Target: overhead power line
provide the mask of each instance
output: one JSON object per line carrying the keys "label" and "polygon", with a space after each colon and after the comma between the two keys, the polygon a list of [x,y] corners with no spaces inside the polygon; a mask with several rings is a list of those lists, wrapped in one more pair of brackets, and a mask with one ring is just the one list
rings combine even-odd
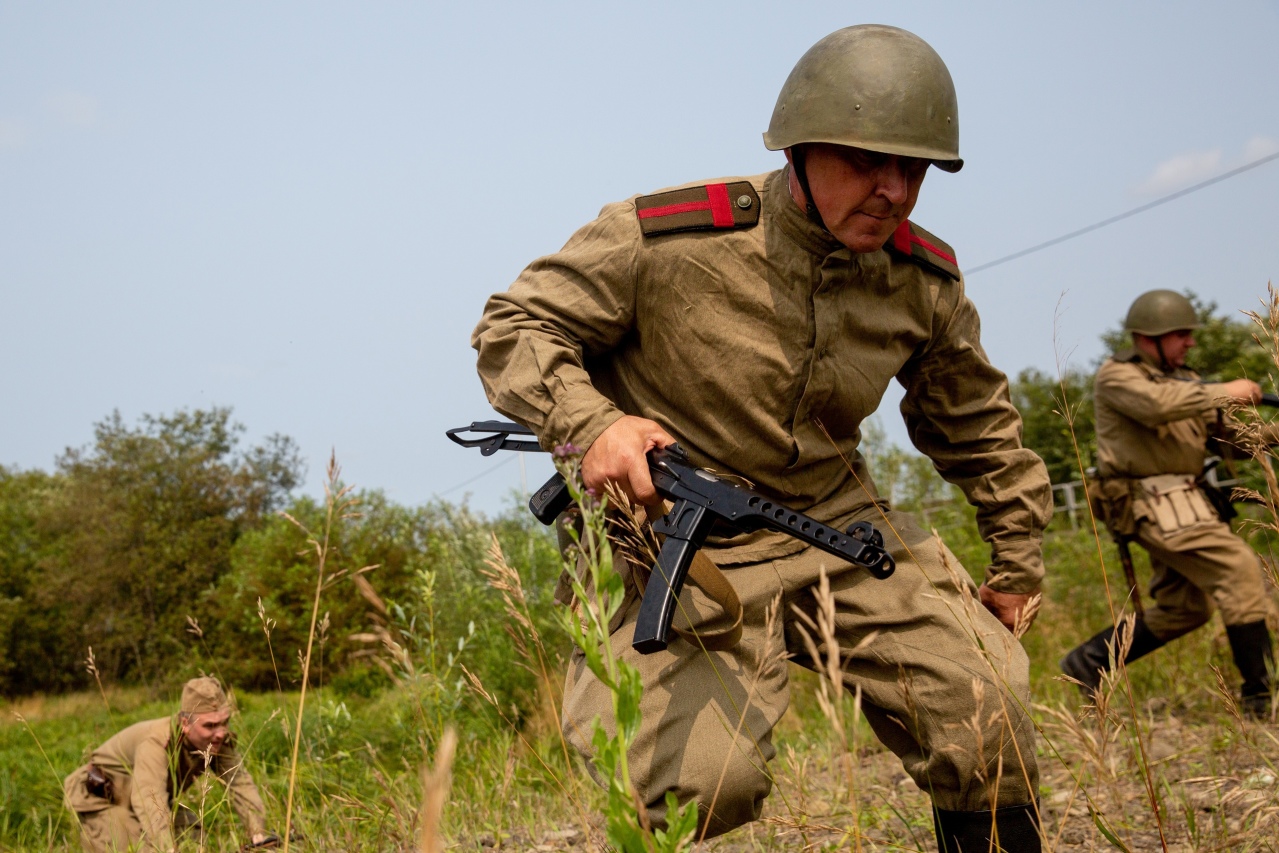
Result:
{"label": "overhead power line", "polygon": [[457,490],[473,483],[485,477],[515,460],[517,456],[522,456],[522,452],[518,454],[511,454],[505,459],[470,478],[449,488],[437,493],[437,497],[441,498]]}
{"label": "overhead power line", "polygon": [[1279,158],[1279,152],[1275,152],[1212,178],[1173,193],[1120,214],[1044,242],[969,269],[964,272],[966,277],[985,270],[1031,254],[1097,230],[1220,182],[1275,160]]}

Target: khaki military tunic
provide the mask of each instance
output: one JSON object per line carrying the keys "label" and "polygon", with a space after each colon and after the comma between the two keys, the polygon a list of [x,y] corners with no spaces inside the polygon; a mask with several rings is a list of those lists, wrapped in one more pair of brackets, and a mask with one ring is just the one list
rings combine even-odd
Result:
{"label": "khaki military tunic", "polygon": [[[748,689],[770,639],[764,635],[763,610],[776,594],[809,607],[821,565],[834,579],[840,602],[840,644],[849,652],[848,683],[863,685],[875,729],[942,809],[975,809],[1026,802],[1036,787],[1032,730],[1018,709],[1026,706],[1026,658],[1014,640],[982,607],[967,615],[959,600],[972,583],[945,572],[942,550],[905,515],[888,512],[858,451],[861,422],[875,411],[894,377],[907,388],[902,411],[914,443],[976,505],[978,526],[994,552],[986,579],[995,590],[1036,591],[1043,575],[1039,539],[1051,512],[1049,484],[1041,460],[1020,445],[1020,418],[1008,399],[1006,378],[991,366],[980,345],[978,316],[957,278],[887,251],[855,255],[806,217],[790,197],[785,170],[748,179],[762,207],[755,227],[643,236],[634,200],[609,205],[557,253],[532,263],[507,292],[493,295],[473,336],[481,378],[494,408],[534,428],[545,448],[568,443],[583,449],[624,413],[654,419],[681,443],[698,465],[747,478],[756,488],[835,527],[863,518],[880,527],[899,569],[884,582],[776,533],[764,532],[709,542],[708,554],[728,572],[747,612],[743,640],[733,651],[707,654],[678,641],[663,653],[640,657],[628,648],[636,607],[632,605],[613,644],[644,676],[643,726],[630,763],[641,794],[659,816],[665,790],[700,802],[704,818],[714,800],[713,832],[752,819],[769,788],[770,733],[788,701],[785,667]],[[611,717],[609,694],[577,659],[569,672],[564,711],[565,733],[587,754],[593,716]],[[959,723],[973,714],[973,679],[989,681],[988,702],[1004,692],[1010,716],[979,744]],[[997,792],[972,770],[999,764],[1008,769]],[[992,662],[976,653],[973,635],[986,635]],[[789,609],[781,640],[798,649]],[[908,701],[897,684],[902,673],[914,684]],[[698,591],[685,590],[684,606],[699,607]]]}
{"label": "khaki military tunic", "polygon": [[1156,606],[1145,609],[1145,623],[1158,638],[1168,641],[1206,623],[1215,607],[1220,609],[1225,625],[1245,624],[1266,618],[1268,606],[1260,562],[1255,552],[1213,513],[1193,481],[1202,472],[1208,439],[1216,431],[1230,426],[1219,408],[1229,396],[1223,384],[1201,383],[1197,374],[1184,368],[1166,372],[1145,355],[1130,349],[1105,362],[1096,376],[1094,396],[1100,478],[1103,492],[1109,499],[1108,523],[1116,533],[1132,538],[1150,553],[1154,573],[1150,590]]}
{"label": "khaki military tunic", "polygon": [[[174,802],[206,769],[205,758],[184,745],[176,716],[136,723],[115,735],[93,752],[89,763],[99,766],[111,780],[114,796],[108,800],[90,793],[86,787],[87,763],[67,777],[64,784],[67,806],[79,816],[84,847],[90,853],[115,853],[140,842],[142,851],[171,851],[174,846]],[[236,749],[228,740],[211,758],[207,768],[225,784],[230,804],[251,835],[265,832],[265,808],[257,790]]]}

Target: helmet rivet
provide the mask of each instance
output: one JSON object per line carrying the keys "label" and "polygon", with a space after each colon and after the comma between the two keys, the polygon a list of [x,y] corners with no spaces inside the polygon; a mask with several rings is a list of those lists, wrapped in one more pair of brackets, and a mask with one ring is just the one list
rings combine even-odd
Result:
{"label": "helmet rivet", "polygon": [[861,109],[861,105],[859,104],[855,104],[854,108],[855,110],[859,110]]}
{"label": "helmet rivet", "polygon": [[753,202],[751,196],[744,194],[737,198],[736,203],[738,207],[744,210],[750,208]]}

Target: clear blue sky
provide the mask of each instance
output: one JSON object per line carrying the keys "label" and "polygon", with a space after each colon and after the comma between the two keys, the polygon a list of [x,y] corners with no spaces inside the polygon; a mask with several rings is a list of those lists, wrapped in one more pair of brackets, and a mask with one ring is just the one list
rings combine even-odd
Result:
{"label": "clear blue sky", "polygon": [[[335,448],[348,480],[409,504],[472,492],[475,506],[496,510],[521,477],[514,461],[463,488],[454,488],[500,461],[452,447],[443,430],[490,415],[475,374],[469,336],[488,293],[505,288],[526,262],[557,247],[606,202],[685,181],[770,170],[783,161],[760,143],[778,89],[795,60],[818,38],[849,23],[880,22],[906,27],[928,40],[947,61],[959,91],[963,173],[929,175],[913,219],[955,246],[962,266],[970,267],[1110,216],[1279,148],[1279,4],[1256,0],[1223,7],[1197,3],[958,4],[954,3],[345,3],[0,3],[0,465],[51,469],[59,452],[90,441],[93,423],[118,408],[126,420],[185,407],[232,406],[251,440],[279,431],[301,442],[315,492],[330,448]],[[1279,272],[1279,163],[1274,163],[1141,216],[969,279],[992,359],[1010,375],[1030,365],[1052,371],[1060,357],[1085,366],[1099,354],[1098,334],[1115,325],[1136,293],[1152,287],[1192,288],[1231,311],[1253,307]],[[893,403],[880,416],[894,438],[905,444]],[[530,486],[547,474],[546,461],[530,459]]]}

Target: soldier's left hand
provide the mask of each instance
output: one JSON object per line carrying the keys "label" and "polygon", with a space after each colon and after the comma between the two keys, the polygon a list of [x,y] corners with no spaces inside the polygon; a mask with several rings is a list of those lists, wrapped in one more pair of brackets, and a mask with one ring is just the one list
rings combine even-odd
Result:
{"label": "soldier's left hand", "polygon": [[[1001,592],[990,588],[985,583],[979,589],[979,597],[982,604],[1011,632],[1015,633],[1023,611],[1031,601],[1038,593],[1018,594]],[[1030,627],[1028,622],[1023,628]],[[1031,622],[1034,617],[1032,613]]]}

